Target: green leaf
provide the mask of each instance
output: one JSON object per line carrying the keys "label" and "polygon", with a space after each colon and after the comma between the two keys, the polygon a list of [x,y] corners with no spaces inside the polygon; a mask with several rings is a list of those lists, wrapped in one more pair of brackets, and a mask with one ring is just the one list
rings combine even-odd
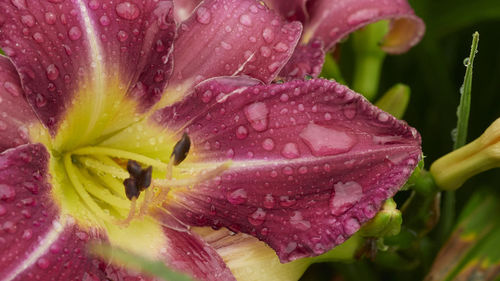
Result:
{"label": "green leaf", "polygon": [[185,275],[174,271],[165,266],[161,261],[154,261],[131,253],[118,248],[113,247],[107,244],[101,243],[94,243],[90,245],[90,252],[105,259],[110,260],[118,265],[127,267],[162,279],[168,281],[192,281],[194,280]]}
{"label": "green leaf", "polygon": [[473,39],[470,54],[470,56],[463,61],[467,68],[463,84],[460,90],[461,92],[461,96],[460,103],[457,109],[457,116],[458,118],[457,123],[456,134],[456,138],[454,142],[454,149],[458,149],[466,144],[469,117],[470,113],[471,95],[472,78],[473,68],[474,59],[477,52],[479,37],[479,33],[475,32],[473,35]]}
{"label": "green leaf", "polygon": [[342,84],[346,84],[339,67],[337,63],[330,52],[325,55],[325,60],[320,77],[326,78],[329,79],[333,79]]}

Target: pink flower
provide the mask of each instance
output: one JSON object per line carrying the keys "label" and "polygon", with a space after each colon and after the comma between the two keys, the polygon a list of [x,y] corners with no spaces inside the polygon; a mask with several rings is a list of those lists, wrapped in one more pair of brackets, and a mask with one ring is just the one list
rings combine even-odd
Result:
{"label": "pink flower", "polygon": [[[87,255],[86,246],[91,239],[97,239],[150,258],[163,261],[169,266],[203,280],[234,280],[234,276],[214,248],[190,230],[191,226],[223,227],[255,236],[274,249],[282,262],[321,254],[340,244],[374,216],[384,200],[392,196],[406,180],[420,158],[420,137],[414,129],[370,104],[362,97],[336,82],[319,79],[270,84],[290,59],[301,37],[302,25],[298,22],[287,22],[258,2],[251,0],[208,0],[199,5],[188,19],[175,26],[172,0],[139,1],[83,0],[0,0],[0,46],[8,57],[0,57],[0,185],[0,280],[141,280],[141,277]],[[131,197],[123,182],[129,178],[142,183],[126,187],[144,189],[141,195]],[[140,164],[142,170],[128,173],[126,166],[134,160]],[[186,133],[191,142],[171,153]],[[146,172],[151,165],[152,175]]]}

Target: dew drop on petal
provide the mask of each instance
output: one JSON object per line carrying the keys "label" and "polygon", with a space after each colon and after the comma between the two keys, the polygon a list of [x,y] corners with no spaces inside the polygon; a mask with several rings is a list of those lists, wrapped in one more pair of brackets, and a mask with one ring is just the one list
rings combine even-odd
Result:
{"label": "dew drop on petal", "polygon": [[55,14],[51,12],[46,12],[45,15],[45,22],[50,25],[52,25],[56,23],[57,18]]}
{"label": "dew drop on petal", "polygon": [[257,210],[250,215],[248,216],[248,220],[252,225],[257,226],[261,225],[265,220],[266,217],[266,213],[262,208],[258,208]]}
{"label": "dew drop on petal", "polygon": [[360,225],[359,221],[355,218],[352,217],[347,219],[343,222],[344,231],[347,235],[351,235],[355,233],[360,227]]}
{"label": "dew drop on petal", "polygon": [[76,40],[80,39],[82,35],[82,33],[79,27],[75,26],[72,26],[68,32],[68,35],[70,39],[75,41]]}
{"label": "dew drop on petal", "polygon": [[245,203],[247,199],[247,192],[243,188],[239,188],[241,189],[238,189],[229,193],[228,192],[227,199],[231,204],[237,205]]}
{"label": "dew drop on petal", "polygon": [[128,2],[123,2],[116,5],[116,6],[115,10],[118,16],[124,19],[130,20],[134,20],[138,18],[140,14],[140,10],[138,6],[136,4]]}
{"label": "dew drop on petal", "polygon": [[45,258],[39,258],[37,262],[37,266],[42,269],[46,269],[50,266],[50,262]]}
{"label": "dew drop on petal", "polygon": [[262,34],[263,38],[264,38],[265,42],[270,43],[274,40],[274,34],[273,30],[267,27],[263,30]]}
{"label": "dew drop on petal", "polygon": [[211,20],[211,15],[210,11],[206,8],[202,6],[203,7],[199,7],[196,12],[196,19],[199,23],[204,24],[209,24]]}
{"label": "dew drop on petal", "polygon": [[281,152],[282,155],[287,158],[292,159],[296,158],[300,156],[300,153],[297,144],[295,143],[290,142],[290,143],[285,144]]}
{"label": "dew drop on petal", "polygon": [[52,64],[46,68],[46,74],[48,79],[52,81],[56,80],[59,76],[59,70],[56,65]]}
{"label": "dew drop on petal", "polygon": [[268,118],[269,110],[264,102],[256,102],[246,107],[244,111],[248,121],[249,121],[253,129],[260,132],[260,131],[264,131],[267,129],[268,125]]}
{"label": "dew drop on petal", "polygon": [[275,203],[274,196],[273,198],[272,194],[266,194],[264,198],[263,205],[265,208],[270,209],[274,207]]}
{"label": "dew drop on petal", "polygon": [[117,37],[120,42],[123,42],[127,40],[129,35],[128,34],[128,33],[122,30],[121,30],[117,33]]}
{"label": "dew drop on petal", "polygon": [[343,153],[348,151],[355,145],[356,141],[354,137],[350,136],[344,132],[336,130],[332,128],[328,128],[314,124],[308,124],[306,128],[302,130],[299,136],[302,138],[312,151],[314,155],[319,156],[333,155]]}
{"label": "dew drop on petal", "polygon": [[248,129],[244,126],[239,126],[236,130],[236,137],[239,139],[245,139],[248,135]]}
{"label": "dew drop on petal", "polygon": [[20,96],[21,92],[20,88],[16,85],[8,81],[5,81],[3,85],[4,87],[11,95],[16,96]]}
{"label": "dew drop on petal", "polygon": [[334,186],[334,191],[331,198],[330,202],[330,206],[332,214],[337,215],[343,214],[346,211],[354,204],[360,201],[363,196],[362,186],[356,182],[352,181],[345,182],[347,183],[337,182]]}
{"label": "dew drop on petal", "polygon": [[16,195],[15,189],[11,186],[4,184],[0,184],[0,200],[9,200],[13,199]]}
{"label": "dew drop on petal", "polygon": [[251,26],[252,24],[252,20],[250,16],[246,14],[244,14],[240,16],[239,20],[241,24],[247,26]]}
{"label": "dew drop on petal", "polygon": [[275,146],[274,142],[271,138],[268,138],[264,139],[262,143],[262,147],[264,150],[269,151],[273,150]]}

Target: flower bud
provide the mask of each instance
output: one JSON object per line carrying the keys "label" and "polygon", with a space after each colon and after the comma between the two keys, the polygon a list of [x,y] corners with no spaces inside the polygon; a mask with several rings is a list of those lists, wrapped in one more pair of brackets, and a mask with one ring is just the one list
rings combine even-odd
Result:
{"label": "flower bud", "polygon": [[493,168],[500,167],[500,118],[491,124],[481,136],[472,142],[442,157],[433,163],[430,170],[438,187],[444,190],[454,190],[458,188],[469,178],[477,174]]}

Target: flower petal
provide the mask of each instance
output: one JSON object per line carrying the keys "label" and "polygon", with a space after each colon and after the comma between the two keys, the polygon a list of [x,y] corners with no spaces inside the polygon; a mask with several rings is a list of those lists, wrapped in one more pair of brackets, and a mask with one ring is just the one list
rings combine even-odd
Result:
{"label": "flower petal", "polygon": [[307,42],[313,38],[321,38],[325,43],[326,50],[332,48],[341,39],[350,33],[370,23],[385,19],[392,19],[391,23],[390,30],[382,43],[382,48],[389,53],[402,53],[418,43],[423,36],[425,30],[425,26],[423,22],[419,17],[415,16],[412,9],[406,0],[339,0],[316,0],[308,7],[311,19],[304,28],[303,42]]}
{"label": "flower petal", "polygon": [[291,58],[282,70],[278,76],[286,81],[296,79],[304,79],[305,76],[317,77],[321,72],[325,58],[325,54],[323,46],[323,42],[319,39],[313,39],[306,45],[300,45],[296,48],[294,53]]}
{"label": "flower petal", "polygon": [[190,18],[181,24],[178,38],[175,42],[174,59],[175,64],[173,76],[165,95],[165,104],[171,104],[179,100],[188,93],[188,89],[205,79],[220,76],[247,75],[261,80],[267,83],[273,80],[290,58],[301,34],[301,24],[297,22],[287,23],[263,5],[253,0],[232,1],[228,0],[206,0],[193,13]]}
{"label": "flower petal", "polygon": [[28,143],[29,141],[27,127],[31,124],[39,122],[31,108],[24,98],[24,93],[22,89],[18,74],[11,62],[4,56],[0,55],[0,112],[2,112],[2,116],[0,120],[0,152],[19,145]]}
{"label": "flower petal", "polygon": [[[47,177],[49,153],[41,144],[27,144],[3,152],[0,156],[0,228],[3,232],[0,236],[0,251],[2,255],[0,270],[0,280],[31,280],[38,276],[42,276],[44,280],[69,280],[78,277],[84,280],[103,280],[113,275],[108,275],[107,271],[120,272],[115,269],[108,267],[97,260],[85,258],[86,243],[92,237],[100,237],[99,233],[88,233],[79,229],[76,225],[71,223],[71,219],[61,217],[59,209],[53,201],[48,176]],[[121,271],[120,276],[128,276]]]}
{"label": "flower petal", "polygon": [[0,1],[0,8],[4,15],[0,23],[0,46],[12,60],[19,72],[27,99],[41,120],[54,133],[68,110],[84,107],[87,116],[91,111],[93,116],[114,115],[107,111],[114,105],[114,113],[120,109],[117,105],[128,95],[140,110],[146,109],[159,99],[172,67],[169,57],[175,32],[175,25],[173,21],[172,2],[168,0],[156,1],[140,1],[136,0],[124,1],[22,1]]}
{"label": "flower petal", "polygon": [[188,273],[199,280],[210,281],[223,281],[236,280],[225,263],[216,251],[206,242],[201,239],[197,234],[190,232],[179,231],[166,227],[163,229],[167,238],[168,236],[168,246],[165,254],[166,258],[166,263],[173,268],[180,271]]}
{"label": "flower petal", "polygon": [[173,189],[169,200],[165,205],[171,213],[186,223],[199,226],[225,227],[254,235],[274,248],[282,261],[289,261],[305,256],[318,255],[341,243],[359,229],[360,225],[374,216],[383,201],[392,196],[403,185],[420,158],[420,138],[416,130],[368,103],[364,98],[336,82],[318,79],[307,81],[294,81],[279,85],[242,87],[236,83],[228,83],[228,78],[209,81],[198,85],[193,94],[180,103],[164,109],[156,119],[171,131],[187,132],[193,141],[190,156],[179,166],[180,172],[191,173],[216,167],[231,159],[229,170],[213,180],[201,183],[192,188]]}
{"label": "flower petal", "polygon": [[296,20],[304,22],[308,19],[308,13],[306,7],[306,3],[309,0],[290,0],[286,1],[280,0],[263,0],[270,8],[275,10],[279,12],[282,16],[288,20]]}

